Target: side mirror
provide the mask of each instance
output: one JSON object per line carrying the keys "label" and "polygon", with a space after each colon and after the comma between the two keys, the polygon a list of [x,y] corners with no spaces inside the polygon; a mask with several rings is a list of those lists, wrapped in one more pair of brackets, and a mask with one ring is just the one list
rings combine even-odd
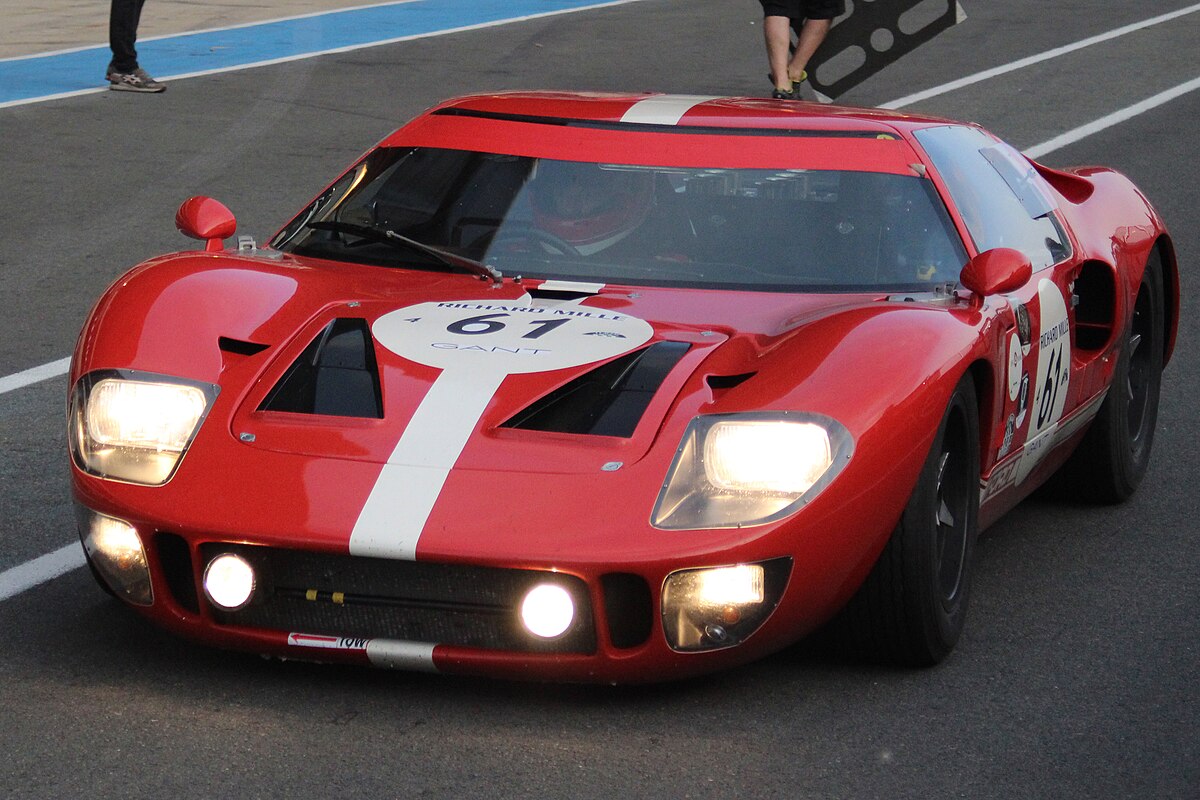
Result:
{"label": "side mirror", "polygon": [[237,229],[236,220],[233,214],[225,205],[214,199],[202,196],[195,196],[183,201],[176,215],[175,222],[178,229],[186,236],[206,242],[205,251],[219,251],[223,249],[223,240],[234,235]]}
{"label": "side mirror", "polygon": [[1029,281],[1032,275],[1032,266],[1029,258],[1020,251],[1010,248],[994,248],[977,255],[969,261],[960,274],[960,283],[967,289],[981,298],[1014,291]]}

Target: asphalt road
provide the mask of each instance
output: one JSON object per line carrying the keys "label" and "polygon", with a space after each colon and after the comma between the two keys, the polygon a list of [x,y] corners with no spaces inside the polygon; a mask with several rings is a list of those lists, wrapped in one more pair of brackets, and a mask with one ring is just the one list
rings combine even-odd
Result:
{"label": "asphalt road", "polygon": [[[1153,464],[1140,493],[1124,506],[1100,509],[1045,501],[1026,502],[981,538],[969,626],[953,657],[935,670],[898,671],[838,662],[801,648],[732,672],[679,684],[633,689],[528,685],[279,662],[213,651],[169,638],[122,610],[79,569],[0,602],[0,795],[7,798],[124,797],[380,797],[1195,798],[1200,796],[1200,500],[1195,399],[1200,391],[1196,261],[1200,254],[1196,130],[1200,92],[1192,92],[1043,156],[1051,166],[1102,162],[1126,171],[1158,206],[1174,233],[1183,271],[1184,308],[1176,357],[1167,369]],[[358,154],[414,113],[451,94],[512,88],[641,89],[710,94],[763,94],[759,7],[749,0],[648,0],[623,6],[175,83],[156,98],[109,93],[0,110],[0,265],[6,310],[0,317],[0,377],[67,356],[89,305],[126,267],[185,243],[173,229],[175,207],[190,194],[216,195],[239,214],[242,230],[263,239]],[[1020,148],[1029,148],[1200,76],[1200,12],[919,102],[914,109],[981,122]],[[964,0],[970,19],[841,98],[855,104],[875,105],[1191,4],[1189,0],[1060,2]],[[0,395],[0,572],[72,542],[63,429],[64,377]]]}

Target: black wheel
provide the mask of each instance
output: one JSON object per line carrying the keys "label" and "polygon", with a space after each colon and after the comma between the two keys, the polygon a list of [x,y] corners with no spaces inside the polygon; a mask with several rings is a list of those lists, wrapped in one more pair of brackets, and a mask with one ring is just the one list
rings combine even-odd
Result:
{"label": "black wheel", "polygon": [[1092,502],[1110,504],[1123,502],[1136,491],[1147,470],[1157,419],[1164,351],[1164,305],[1161,262],[1156,250],[1146,265],[1129,326],[1120,350],[1111,386],[1096,418],[1078,448],[1056,477],[1059,494]]}
{"label": "black wheel", "polygon": [[913,493],[889,541],[864,584],[827,630],[831,641],[839,649],[851,655],[905,666],[928,666],[938,663],[952,650],[964,626],[971,580],[971,565],[978,528],[979,484],[979,427],[975,388],[969,375],[962,378],[951,397]]}

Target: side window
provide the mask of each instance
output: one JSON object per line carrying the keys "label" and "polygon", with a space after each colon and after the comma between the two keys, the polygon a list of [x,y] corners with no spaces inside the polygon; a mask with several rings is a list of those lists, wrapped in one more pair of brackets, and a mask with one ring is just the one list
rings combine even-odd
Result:
{"label": "side window", "polygon": [[945,182],[978,250],[983,251],[997,247],[1015,248],[1028,255],[1035,270],[1057,263],[1069,255],[1069,245],[1053,214],[1054,204],[1050,190],[1025,158],[1008,145],[993,139],[978,129],[958,126],[944,126],[917,131],[916,137],[928,154]]}

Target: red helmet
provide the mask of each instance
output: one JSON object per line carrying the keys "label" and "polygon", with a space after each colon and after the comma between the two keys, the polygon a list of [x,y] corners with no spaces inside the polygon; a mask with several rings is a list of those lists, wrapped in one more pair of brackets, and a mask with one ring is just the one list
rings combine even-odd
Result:
{"label": "red helmet", "polygon": [[534,225],[571,245],[584,255],[597,252],[620,240],[644,221],[652,203],[653,193],[653,175],[647,171],[625,168],[608,168],[599,164],[541,160],[530,188],[530,201]]}

